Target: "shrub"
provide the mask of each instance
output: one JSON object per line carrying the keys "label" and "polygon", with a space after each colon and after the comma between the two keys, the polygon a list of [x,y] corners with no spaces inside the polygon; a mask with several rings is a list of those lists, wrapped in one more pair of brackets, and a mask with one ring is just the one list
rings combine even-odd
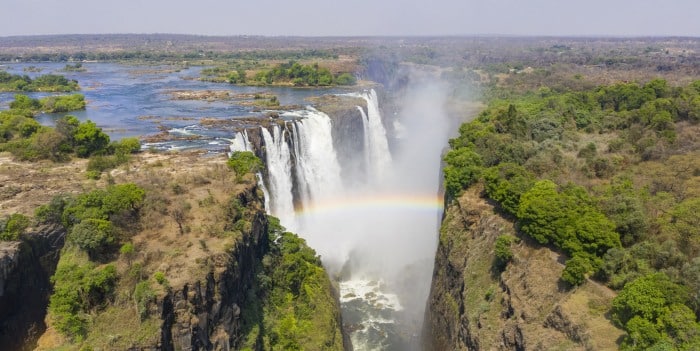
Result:
{"label": "shrub", "polygon": [[74,226],[67,238],[69,242],[77,246],[81,249],[87,252],[92,256],[100,255],[108,246],[114,243],[116,239],[114,235],[114,230],[110,221],[99,219],[90,218],[82,221]]}
{"label": "shrub", "polygon": [[70,200],[67,196],[63,195],[54,196],[48,204],[38,207],[35,211],[35,218],[38,223],[45,224],[57,224],[61,223],[61,218],[64,210]]}
{"label": "shrub", "polygon": [[227,162],[228,167],[236,172],[236,177],[239,181],[245,174],[258,172],[259,170],[263,168],[263,164],[261,160],[255,156],[252,152],[248,151],[237,151],[232,153],[232,154]]}
{"label": "shrub", "polygon": [[495,244],[495,264],[497,269],[503,270],[506,266],[513,258],[513,254],[511,250],[511,245],[516,241],[515,237],[508,235],[501,235],[496,238]]}
{"label": "shrub", "polygon": [[352,74],[348,73],[341,73],[336,79],[336,84],[341,85],[347,85],[345,86],[351,85],[355,85],[356,83],[356,79]]}
{"label": "shrub", "polygon": [[87,332],[88,326],[88,321],[86,317],[86,312],[101,305],[113,292],[117,278],[116,268],[112,265],[108,265],[103,268],[94,268],[92,264],[79,264],[66,257],[62,257],[55,273],[51,280],[54,285],[54,291],[50,298],[49,307],[50,316],[53,321],[53,326],[61,333],[78,341],[82,340]]}
{"label": "shrub", "polygon": [[461,191],[477,181],[481,175],[482,167],[482,158],[471,148],[464,147],[452,150],[447,153],[444,158],[446,165],[443,170],[447,195],[452,198],[456,197]]}
{"label": "shrub", "polygon": [[586,281],[587,275],[593,271],[593,266],[592,266],[589,258],[581,255],[575,255],[575,256],[566,261],[565,268],[562,273],[561,279],[566,282],[574,286],[579,285]]}
{"label": "shrub", "polygon": [[148,281],[143,281],[136,284],[133,295],[136,306],[140,316],[141,320],[145,320],[149,315],[149,311],[150,303],[155,300],[155,294],[151,288]]}
{"label": "shrub", "polygon": [[128,161],[128,157],[122,154],[118,155],[111,155],[105,156],[101,155],[97,155],[90,157],[87,166],[87,172],[97,172],[98,174],[107,170],[111,170]]}
{"label": "shrub", "polygon": [[116,155],[124,155],[138,153],[141,149],[141,144],[138,138],[133,137],[129,138],[124,138],[116,142],[112,142],[111,146],[113,150]]}
{"label": "shrub", "polygon": [[157,272],[155,272],[153,276],[157,283],[161,285],[166,286],[168,285],[168,281],[164,273],[159,271]]}
{"label": "shrub", "polygon": [[10,241],[19,240],[20,236],[24,233],[25,229],[29,226],[29,218],[19,213],[11,214],[5,221],[0,221],[0,240],[6,241]]}
{"label": "shrub", "polygon": [[51,96],[40,99],[41,108],[44,112],[51,113],[56,113],[73,111],[85,109],[86,103],[82,94],[72,94],[74,95],[56,96]]}

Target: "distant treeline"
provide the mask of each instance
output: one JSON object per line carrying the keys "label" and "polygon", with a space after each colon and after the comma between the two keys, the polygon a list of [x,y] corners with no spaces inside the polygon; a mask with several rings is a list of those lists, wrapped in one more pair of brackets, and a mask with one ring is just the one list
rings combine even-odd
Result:
{"label": "distant treeline", "polygon": [[228,52],[206,51],[202,50],[186,52],[156,51],[141,51],[95,52],[85,52],[69,53],[65,52],[55,53],[35,53],[23,55],[0,53],[0,62],[20,61],[25,62],[58,62],[81,61],[128,61],[132,60],[155,61],[180,61],[187,60],[191,61],[204,59],[217,60],[235,59],[242,60],[295,60],[319,58],[334,59],[338,57],[338,53],[332,50],[306,49],[308,50],[257,50]]}

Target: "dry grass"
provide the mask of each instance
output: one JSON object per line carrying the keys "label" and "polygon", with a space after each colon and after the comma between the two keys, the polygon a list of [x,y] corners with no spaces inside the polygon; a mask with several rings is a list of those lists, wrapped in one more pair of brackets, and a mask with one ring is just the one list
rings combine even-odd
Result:
{"label": "dry grass", "polygon": [[[164,154],[145,153],[135,156],[131,162],[102,176],[101,181],[92,181],[84,178],[85,160],[77,160],[67,164],[19,163],[3,158],[0,176],[13,180],[21,191],[3,202],[3,209],[31,214],[33,208],[49,201],[52,196],[64,193],[75,193],[106,186],[109,179],[118,184],[132,182],[146,189],[146,200],[140,221],[119,232],[123,242],[131,241],[135,247],[134,257],[114,256],[119,278],[113,301],[107,309],[91,312],[91,327],[85,342],[100,349],[125,349],[135,345],[155,345],[161,321],[158,316],[141,321],[133,297],[134,288],[139,281],[146,279],[159,299],[170,289],[179,290],[185,285],[204,279],[209,272],[214,271],[223,254],[231,248],[240,237],[240,233],[225,230],[226,223],[230,221],[226,214],[226,204],[238,193],[249,190],[256,182],[252,175],[245,176],[242,182],[236,182],[234,173],[225,165],[226,159],[224,155],[209,157],[196,152]],[[50,326],[39,342],[39,349],[77,349],[81,346],[70,344]],[[178,209],[183,210],[181,231],[173,215]],[[160,284],[154,276],[157,271],[164,274],[166,281]]]}

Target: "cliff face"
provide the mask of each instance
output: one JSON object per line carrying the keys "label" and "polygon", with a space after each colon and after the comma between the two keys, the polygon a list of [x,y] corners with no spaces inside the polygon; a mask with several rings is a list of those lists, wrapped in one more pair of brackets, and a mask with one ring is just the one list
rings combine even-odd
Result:
{"label": "cliff face", "polygon": [[[212,265],[212,270],[198,279],[186,283],[180,288],[169,292],[159,303],[158,309],[161,313],[162,322],[160,348],[164,350],[223,350],[236,349],[246,334],[241,321],[241,309],[246,307],[249,291],[253,290],[256,283],[255,273],[263,257],[269,250],[269,244],[267,236],[267,220],[263,212],[258,211],[254,215],[250,232],[244,234],[231,251],[208,257]],[[255,188],[238,196],[241,203],[248,204],[259,201]]]}
{"label": "cliff face", "polygon": [[479,196],[479,189],[468,190],[446,208],[435,263],[432,286],[427,308],[424,334],[425,348],[429,350],[541,350],[545,349],[590,350],[617,349],[616,340],[623,334],[605,317],[606,309],[614,295],[612,291],[589,281],[577,288],[572,289],[560,282],[559,277],[563,269],[563,260],[557,253],[524,240],[512,245],[513,259],[501,273],[494,263],[494,247],[496,238],[503,234],[516,235],[513,224],[496,213],[493,206]]}
{"label": "cliff face", "polygon": [[31,350],[35,347],[37,338],[46,328],[44,318],[51,290],[51,285],[49,279],[55,270],[58,259],[58,253],[63,246],[65,231],[58,227],[45,227],[23,236],[23,241],[9,242],[0,242],[0,343],[4,350]]}
{"label": "cliff face", "polygon": [[[27,349],[48,350],[80,350],[84,349],[119,350],[227,350],[240,349],[263,350],[278,349],[269,336],[287,332],[277,319],[269,313],[268,299],[278,282],[268,274],[265,262],[286,260],[271,232],[271,222],[264,212],[263,195],[252,173],[236,181],[233,173],[223,165],[225,160],[177,155],[145,155],[135,164],[133,172],[113,173],[116,183],[135,182],[146,190],[146,203],[140,211],[138,223],[131,223],[121,234],[123,238],[119,245],[128,242],[134,246],[131,254],[120,253],[117,249],[94,260],[72,243],[67,244],[61,252],[58,266],[100,272],[109,267],[115,271],[116,279],[113,289],[93,298],[90,308],[78,312],[85,321],[85,333],[69,336],[60,332],[57,321],[63,317],[50,308],[46,319],[46,326],[33,332],[42,335],[36,343],[25,344]],[[301,333],[291,335],[303,341],[311,340],[326,344],[325,350],[343,350],[339,305],[325,273],[320,265],[313,265],[315,271],[321,270],[327,284],[316,287],[316,300],[310,303],[292,297],[292,303],[320,317],[309,324],[314,336]],[[34,322],[43,321],[49,297],[48,286],[42,301],[32,305],[43,314],[31,318]],[[7,256],[5,267],[18,266],[14,254]],[[19,282],[24,280],[4,274],[8,281]],[[12,330],[28,330],[17,323]],[[179,210],[182,215],[176,219],[172,214]],[[72,279],[64,273],[60,279]],[[319,305],[328,306],[320,313]],[[280,269],[282,277],[289,271]],[[51,272],[45,275],[47,284]]]}

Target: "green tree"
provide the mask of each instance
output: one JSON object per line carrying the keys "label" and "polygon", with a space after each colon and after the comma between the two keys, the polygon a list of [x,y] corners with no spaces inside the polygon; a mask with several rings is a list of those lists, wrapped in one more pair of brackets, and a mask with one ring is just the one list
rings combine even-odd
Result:
{"label": "green tree", "polygon": [[579,285],[585,282],[588,274],[590,274],[593,270],[590,258],[579,254],[580,255],[574,255],[573,257],[566,261],[565,268],[561,275],[562,280],[574,286]]}
{"label": "green tree", "polygon": [[105,148],[110,144],[109,136],[102,131],[94,122],[87,120],[78,126],[75,131],[74,137],[76,149],[76,154],[80,157],[87,157],[95,153],[104,152]]}
{"label": "green tree", "polygon": [[677,303],[684,304],[688,298],[688,292],[686,288],[672,282],[667,275],[660,273],[654,273],[642,277],[626,285],[623,289],[613,301],[612,308],[612,312],[613,320],[619,324],[624,326],[631,319],[636,316],[655,322],[664,314],[669,306]]}
{"label": "green tree", "polygon": [[25,229],[29,226],[29,218],[19,213],[11,214],[5,221],[0,221],[0,240],[5,241],[12,241],[19,240],[20,236],[24,233]]}
{"label": "green tree", "polygon": [[451,150],[445,155],[444,160],[446,164],[443,170],[445,182],[446,192],[448,196],[454,198],[464,189],[478,180],[481,174],[482,168],[482,160],[479,154],[471,148],[464,147]]}
{"label": "green tree", "polygon": [[567,210],[564,203],[559,195],[556,184],[549,180],[542,180],[535,183],[531,189],[522,195],[517,214],[521,230],[528,235],[536,240],[541,244],[546,244],[557,241],[559,234],[558,230],[565,224],[560,222],[567,219]]}
{"label": "green tree", "polygon": [[95,257],[103,252],[117,240],[114,234],[114,229],[111,222],[100,219],[88,218],[75,225],[71,230],[67,238],[67,241],[77,246],[88,253],[91,257]]}
{"label": "green tree", "polygon": [[142,188],[132,183],[125,183],[112,186],[108,188],[102,203],[102,209],[110,214],[116,214],[127,211],[133,214],[137,213],[143,205],[145,196],[145,190]]}
{"label": "green tree", "polygon": [[236,175],[236,179],[240,181],[245,174],[257,172],[263,168],[263,164],[261,160],[255,156],[255,154],[249,151],[236,151],[232,153],[227,162],[228,167],[234,171]]}
{"label": "green tree", "polygon": [[697,257],[700,252],[700,198],[691,198],[681,202],[672,209],[670,213],[670,220],[667,225],[668,230],[677,237],[683,251],[690,257]]}
{"label": "green tree", "polygon": [[613,301],[612,308],[613,321],[619,324],[629,334],[623,342],[623,349],[644,349],[660,343],[669,343],[673,346],[685,350],[690,350],[700,345],[700,326],[693,311],[685,305],[689,300],[689,292],[687,288],[673,282],[664,273],[656,273],[647,275],[628,283]]}
{"label": "green tree", "polygon": [[483,176],[485,183],[485,190],[487,195],[494,200],[507,212],[515,216],[517,212],[521,196],[531,188],[535,181],[534,175],[523,167],[513,163],[502,163],[497,166],[491,167],[484,171]]}
{"label": "green tree", "polygon": [[336,84],[348,86],[357,84],[356,83],[356,79],[352,74],[348,73],[341,73],[336,79]]}
{"label": "green tree", "polygon": [[39,100],[31,98],[29,96],[21,94],[16,94],[14,97],[14,101],[10,103],[10,109],[24,109],[32,111],[40,110],[41,106]]}
{"label": "green tree", "polygon": [[517,240],[515,237],[508,235],[499,235],[496,239],[494,248],[495,252],[495,259],[494,264],[496,269],[501,270],[505,269],[506,265],[512,260],[513,254],[511,249],[511,245]]}

